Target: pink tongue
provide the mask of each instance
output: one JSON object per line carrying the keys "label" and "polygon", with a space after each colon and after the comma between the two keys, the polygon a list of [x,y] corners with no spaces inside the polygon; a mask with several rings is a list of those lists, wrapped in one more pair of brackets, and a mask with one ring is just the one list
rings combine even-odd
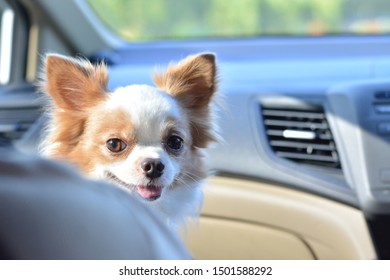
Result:
{"label": "pink tongue", "polygon": [[160,196],[162,191],[162,187],[161,186],[157,186],[152,185],[148,186],[138,186],[137,189],[138,193],[144,198],[146,198],[148,199]]}

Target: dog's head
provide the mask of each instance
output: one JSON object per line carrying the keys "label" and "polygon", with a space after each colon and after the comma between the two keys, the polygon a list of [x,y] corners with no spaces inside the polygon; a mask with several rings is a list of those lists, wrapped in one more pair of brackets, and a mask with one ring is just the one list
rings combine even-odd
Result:
{"label": "dog's head", "polygon": [[87,174],[97,179],[107,179],[126,189],[137,193],[146,200],[152,201],[157,199],[170,189],[181,187],[190,188],[192,183],[203,179],[206,175],[199,150],[206,147],[210,142],[215,140],[211,112],[210,103],[216,90],[216,68],[214,54],[201,54],[188,57],[177,64],[169,66],[165,72],[155,74],[154,79],[156,86],[134,85],[118,88],[112,92],[108,92],[107,87],[108,74],[104,64],[92,65],[88,61],[55,55],[47,55],[45,63],[45,78],[42,85],[43,91],[52,98],[51,117],[48,137],[43,145],[44,153],[49,156],[67,160],[76,164]]}

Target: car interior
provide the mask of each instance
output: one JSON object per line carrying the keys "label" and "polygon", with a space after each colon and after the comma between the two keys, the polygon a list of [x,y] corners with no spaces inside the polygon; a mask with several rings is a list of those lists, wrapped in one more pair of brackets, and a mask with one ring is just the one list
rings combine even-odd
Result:
{"label": "car interior", "polygon": [[[45,124],[45,101],[36,86],[42,66],[42,59],[47,52],[88,58],[93,62],[104,61],[109,67],[109,89],[131,84],[153,84],[152,75],[156,68],[163,67],[190,54],[212,52],[217,56],[221,105],[218,111],[218,123],[222,141],[209,149],[207,159],[211,174],[204,184],[204,202],[199,220],[190,222],[182,231],[182,236],[194,259],[320,259],[386,259],[390,258],[390,134],[390,4],[386,1],[352,1],[348,0],[316,1],[290,1],[290,10],[299,2],[311,2],[305,9],[314,3],[324,10],[330,5],[345,9],[357,6],[350,18],[368,28],[359,33],[288,35],[278,32],[256,36],[248,33],[243,36],[204,36],[172,39],[163,38],[128,41],[119,36],[100,16],[109,10],[97,12],[98,6],[97,0],[0,0],[0,142],[11,143],[24,153],[37,155]],[[249,5],[256,2],[271,10],[271,1],[216,1],[209,1],[221,5]],[[130,5],[117,10],[141,21],[140,10],[131,9]],[[176,6],[168,1],[154,1],[157,9],[162,5]],[[177,10],[185,9],[192,1],[182,1]],[[198,5],[212,5],[207,1],[195,1]],[[280,15],[269,12],[270,18],[284,15],[281,8]],[[231,10],[221,8],[217,14],[226,13]],[[142,1],[128,0],[135,5],[141,5]],[[231,12],[226,18],[235,18]],[[236,13],[249,11],[243,8]],[[203,10],[199,8],[200,19]]]}

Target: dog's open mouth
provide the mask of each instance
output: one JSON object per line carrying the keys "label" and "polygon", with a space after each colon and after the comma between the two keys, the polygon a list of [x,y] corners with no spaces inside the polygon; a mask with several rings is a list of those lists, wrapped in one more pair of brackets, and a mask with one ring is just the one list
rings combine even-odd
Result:
{"label": "dog's open mouth", "polygon": [[109,180],[131,191],[136,191],[140,197],[141,196],[144,199],[149,201],[153,201],[158,199],[161,195],[163,187],[161,186],[151,184],[143,185],[133,185],[126,183],[121,180],[111,172],[107,171],[105,175]]}
{"label": "dog's open mouth", "polygon": [[152,201],[157,199],[161,196],[162,188],[161,186],[150,185],[146,185],[146,186],[136,186],[138,194],[145,199]]}

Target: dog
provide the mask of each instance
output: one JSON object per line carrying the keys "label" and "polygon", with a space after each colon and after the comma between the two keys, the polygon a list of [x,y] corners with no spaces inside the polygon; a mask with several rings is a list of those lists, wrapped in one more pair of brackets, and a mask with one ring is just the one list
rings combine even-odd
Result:
{"label": "dog", "polygon": [[41,152],[49,158],[64,160],[75,165],[85,174],[93,179],[106,180],[131,193],[154,209],[167,224],[175,226],[186,222],[189,217],[198,217],[202,201],[201,184],[208,175],[204,157],[205,148],[218,139],[215,122],[213,106],[217,89],[217,71],[215,54],[202,53],[189,56],[175,64],[170,64],[165,71],[155,73],[153,79],[156,86],[142,85],[131,85],[117,88],[112,91],[107,90],[108,76],[107,66],[103,63],[93,65],[86,59],[68,57],[55,54],[46,54],[40,88],[51,100],[48,110],[49,119],[46,136],[41,146]]}

